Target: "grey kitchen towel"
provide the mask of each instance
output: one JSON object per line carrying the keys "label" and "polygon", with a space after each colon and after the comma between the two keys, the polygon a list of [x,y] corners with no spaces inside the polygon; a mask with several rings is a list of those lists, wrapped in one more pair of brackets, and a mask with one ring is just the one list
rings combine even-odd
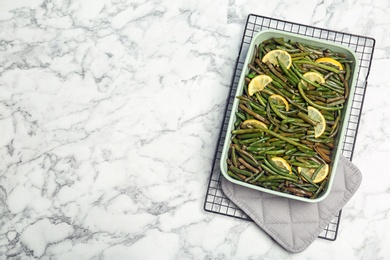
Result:
{"label": "grey kitchen towel", "polygon": [[241,209],[258,225],[286,250],[296,253],[304,251],[317,237],[350,199],[360,186],[362,179],[361,171],[351,162],[346,158],[341,155],[331,191],[327,197],[321,201],[316,203],[308,203],[281,197],[255,190],[231,183],[222,177],[221,187],[226,196]]}

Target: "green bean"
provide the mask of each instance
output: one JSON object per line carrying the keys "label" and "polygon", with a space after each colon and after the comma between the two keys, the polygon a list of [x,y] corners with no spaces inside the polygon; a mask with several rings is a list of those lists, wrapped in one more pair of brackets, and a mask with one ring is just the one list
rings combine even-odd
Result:
{"label": "green bean", "polygon": [[298,76],[297,78],[294,74],[290,73],[290,72],[285,66],[283,62],[282,63],[278,57],[277,56],[277,60],[279,64],[279,66],[287,77],[287,81],[288,79],[291,84],[292,82],[292,85],[296,86],[299,81]]}
{"label": "green bean", "polygon": [[239,144],[239,143],[236,137],[235,136],[231,138],[233,139],[231,139],[234,144]]}
{"label": "green bean", "polygon": [[284,172],[279,171],[278,168],[276,168],[271,164],[270,163],[268,159],[266,159],[270,156],[266,156],[264,159],[264,164],[267,168],[268,169],[272,171],[272,172],[276,174],[282,175],[284,174],[279,174]]}
{"label": "green bean", "polygon": [[259,185],[264,187],[268,187],[273,190],[278,190],[277,186],[282,182],[285,180],[276,180],[274,181],[268,181],[258,182]]}
{"label": "green bean", "polygon": [[339,94],[344,95],[345,92],[344,89],[340,89],[340,88],[334,86],[328,82],[326,82],[321,86],[323,86],[322,88],[318,88],[316,89],[321,90],[325,88],[332,90]]}
{"label": "green bean", "polygon": [[343,83],[345,91],[344,98],[347,99],[349,94],[349,86],[347,81],[345,80],[343,75],[341,74],[339,74],[339,77]]}
{"label": "green bean", "polygon": [[[260,110],[262,109],[262,107],[255,103],[255,101],[245,96],[237,96],[236,98],[240,100],[240,104],[245,104],[246,101],[250,106],[253,106]],[[244,103],[241,103],[242,102]]]}
{"label": "green bean", "polygon": [[[259,70],[251,64],[249,64],[248,67],[258,75],[260,75],[264,74],[263,72]],[[253,74],[248,74],[247,77],[249,77],[251,79],[255,77],[257,75]],[[249,76],[250,75],[252,76]]]}
{"label": "green bean", "polygon": [[270,169],[274,170],[277,174],[286,176],[291,177],[295,179],[297,179],[295,175],[290,174],[290,171],[286,169],[280,167],[274,163],[272,159],[268,156],[264,161],[264,162]]}
{"label": "green bean", "polygon": [[228,158],[227,157],[226,162],[228,165],[233,165],[231,160]]}
{"label": "green bean", "polygon": [[265,88],[261,91],[261,95],[263,95],[264,100],[267,100],[268,98],[268,96],[275,94],[275,93],[271,91],[267,88]]}
{"label": "green bean", "polygon": [[344,65],[349,63],[353,63],[353,60],[345,58],[334,57],[332,58],[340,62],[341,63],[345,63]]}
{"label": "green bean", "polygon": [[304,168],[317,168],[320,166],[317,164],[307,164],[299,162],[291,162],[292,165]]}
{"label": "green bean", "polygon": [[[260,171],[260,167],[259,169],[260,165],[256,162],[258,161],[254,161],[250,158],[243,154],[240,154],[240,157],[246,161],[248,163],[254,167],[258,168]],[[257,160],[254,158],[253,158],[253,159]]]}
{"label": "green bean", "polygon": [[308,191],[301,189],[293,187],[289,187],[291,186],[287,187],[286,186],[286,190],[287,190],[295,194],[298,194],[310,197],[313,195],[313,192]]}
{"label": "green bean", "polygon": [[321,48],[307,44],[301,43],[296,43],[298,44],[305,47],[306,49],[310,51],[311,54],[322,55],[323,55],[323,51],[322,48]]}
{"label": "green bean", "polygon": [[[329,71],[328,71],[324,69],[322,69],[313,65],[307,64],[301,64],[302,68],[307,69],[309,70],[307,71],[315,72],[321,74],[325,74],[329,73]],[[330,72],[331,73],[335,74],[334,73],[334,72]],[[325,76],[324,77],[325,79]]]}
{"label": "green bean", "polygon": [[263,143],[271,138],[272,137],[266,136],[268,137],[264,137],[260,139],[257,141],[256,141],[249,145],[250,146],[256,146],[258,144]]}
{"label": "green bean", "polygon": [[287,78],[277,71],[274,67],[270,62],[267,62],[265,63],[272,73],[284,83],[287,82]]}
{"label": "green bean", "polygon": [[342,83],[335,80],[328,80],[327,79],[326,84],[331,86],[335,88],[340,90],[344,90],[344,87]]}
{"label": "green bean", "polygon": [[276,85],[283,87],[281,88],[285,88],[286,85],[285,82],[276,75],[275,75],[273,71],[269,70],[268,70],[266,74],[272,78],[273,80],[273,84],[278,84]]}
{"label": "green bean", "polygon": [[254,138],[246,139],[239,141],[239,144],[252,144],[254,142],[259,140],[259,138],[257,137]]}
{"label": "green bean", "polygon": [[[301,128],[297,129],[289,129],[280,124],[275,120],[277,119],[272,118],[271,114],[270,113],[270,106],[271,105],[267,104],[267,116],[270,121],[271,121],[273,127],[273,125],[274,125],[278,127],[285,132],[292,133],[301,132],[305,130]],[[271,130],[270,128],[269,130]]]}
{"label": "green bean", "polygon": [[251,79],[255,77],[257,75],[253,73],[251,73],[246,76]]}
{"label": "green bean", "polygon": [[250,146],[246,148],[248,149],[247,150],[251,152],[256,152],[257,154],[261,154],[263,152],[269,151],[275,149],[275,147],[273,146],[269,147],[271,146],[264,147]]}
{"label": "green bean", "polygon": [[348,81],[350,77],[351,70],[350,69],[350,65],[348,63],[344,63],[345,71],[346,71],[345,78],[345,79],[348,83]]}
{"label": "green bean", "polygon": [[258,174],[253,176],[253,179],[248,181],[249,183],[253,183],[257,182],[257,180],[263,176],[265,172],[264,170],[262,171]]}
{"label": "green bean", "polygon": [[338,68],[337,70],[335,67],[333,67],[327,65],[323,65],[323,64],[310,61],[305,60],[303,61],[299,60],[294,62],[297,64],[310,64],[317,67],[333,72],[337,74],[341,73],[340,72]]}
{"label": "green bean", "polygon": [[301,112],[298,112],[297,115],[303,120],[307,122],[311,125],[316,126],[319,122],[316,121],[312,119],[306,115]]}
{"label": "green bean", "polygon": [[282,125],[290,123],[303,123],[303,120],[298,118],[285,118],[285,119],[281,121],[281,123]]}
{"label": "green bean", "polygon": [[[271,135],[287,142],[298,147],[301,147],[302,149],[311,151],[311,149],[306,146],[303,145],[295,141],[291,140],[288,138],[274,132],[268,129],[261,127],[263,128],[255,129],[249,129],[247,130],[251,130],[263,131]],[[236,130],[239,131],[241,130]],[[257,131],[253,131],[255,132]]]}
{"label": "green bean", "polygon": [[[326,81],[329,83],[333,85],[338,87],[338,88],[342,89],[344,88],[343,85],[342,81],[334,75],[332,75],[330,79]],[[339,74],[338,76],[342,75],[343,74]]]}
{"label": "green bean", "polygon": [[269,123],[269,121],[263,117],[251,110],[244,106],[245,105],[240,104],[239,107],[250,115],[251,115],[255,118],[267,124]]}
{"label": "green bean", "polygon": [[269,181],[282,180],[286,180],[294,182],[297,182],[297,178],[296,180],[295,178],[281,175],[279,175],[275,173],[275,174],[269,176],[265,176],[261,178],[259,178],[258,182]]}
{"label": "green bean", "polygon": [[330,163],[331,161],[331,160],[328,154],[325,153],[325,150],[322,149],[318,147],[314,146],[314,148],[318,154],[320,156],[315,158],[317,158],[323,160],[324,163]]}
{"label": "green bean", "polygon": [[295,146],[300,147],[305,150],[307,150],[311,151],[311,149],[299,143],[288,138],[276,133],[271,131],[267,129],[263,129],[265,132],[289,143]]}
{"label": "green bean", "polygon": [[301,52],[300,51],[299,49],[290,49],[283,46],[276,46],[277,49],[279,49],[287,51],[287,52],[292,54],[297,53]]}
{"label": "green bean", "polygon": [[315,171],[311,177],[312,180],[315,180],[316,177],[320,171],[325,165],[326,164],[321,164]]}
{"label": "green bean", "polygon": [[292,105],[306,112],[307,112],[307,109],[298,104],[291,99],[284,93],[280,90],[277,90],[271,87],[273,86],[271,85],[267,85],[268,88],[272,88],[274,90],[275,90],[276,93],[282,96]]}
{"label": "green bean", "polygon": [[346,54],[344,53],[336,52],[329,50],[331,49],[326,49],[324,53],[324,56],[328,57],[332,57],[337,58],[335,57],[340,57],[345,59],[346,58]]}
{"label": "green bean", "polygon": [[295,161],[298,161],[304,164],[308,164],[315,165],[318,167],[318,162],[317,164],[313,162],[306,160],[306,158],[298,157],[294,158],[297,160]]}
{"label": "green bean", "polygon": [[237,117],[241,119],[243,121],[245,121],[246,117],[245,119],[245,115],[241,114],[243,113],[237,112],[235,113]]}
{"label": "green bean", "polygon": [[271,169],[264,163],[262,164],[261,165],[262,169],[263,169],[268,173],[272,175],[278,175],[276,172]]}
{"label": "green bean", "polygon": [[231,149],[231,154],[232,152],[231,156],[233,165],[236,167],[238,167],[238,165],[236,153],[234,145]]}
{"label": "green bean", "polygon": [[295,148],[292,148],[288,150],[284,153],[287,155],[290,155],[297,151],[299,149]]}
{"label": "green bean", "polygon": [[323,180],[325,181],[322,181],[322,182],[315,193],[314,193],[312,197],[309,198],[311,199],[315,199],[324,188],[327,182],[328,181]]}
{"label": "green bean", "polygon": [[261,133],[264,131],[261,129],[240,129],[238,130],[234,130],[233,129],[232,134],[242,134],[257,133]]}
{"label": "green bean", "polygon": [[252,176],[252,173],[248,171],[240,169],[231,165],[230,167],[229,165],[229,169],[234,173],[237,174],[241,174],[247,176]]}
{"label": "green bean", "polygon": [[237,135],[237,138],[241,140],[244,139],[249,139],[257,137],[261,137],[265,134],[263,133],[251,133],[249,134],[243,134]]}
{"label": "green bean", "polygon": [[311,53],[309,52],[302,52],[298,53],[289,55],[293,58],[296,57],[298,57],[307,56]]}
{"label": "green bean", "polygon": [[340,99],[336,101],[329,103],[326,104],[326,106],[333,107],[339,105],[341,105],[345,103],[345,99],[343,98],[341,99]]}
{"label": "green bean", "polygon": [[[270,145],[275,146],[284,147],[286,144],[286,142],[282,140],[276,140],[278,141],[269,142]],[[290,139],[294,139],[292,138],[290,137]],[[299,141],[299,140],[300,139],[296,140]]]}
{"label": "green bean", "polygon": [[326,103],[329,103],[327,104],[342,100],[343,103],[345,100],[343,96],[337,96],[333,98],[328,98],[326,101]]}
{"label": "green bean", "polygon": [[241,181],[244,180],[237,175],[231,171],[228,171],[228,175],[237,180]]}
{"label": "green bean", "polygon": [[307,186],[304,184],[297,184],[296,182],[295,186],[300,187],[298,188],[311,192],[313,192],[317,191],[317,188],[313,186],[310,184],[309,185],[311,186]]}
{"label": "green bean", "polygon": [[263,107],[267,106],[265,105],[265,101],[260,95],[257,91],[255,94],[255,96],[256,98]]}
{"label": "green bean", "polygon": [[334,141],[333,138],[314,138],[308,137],[307,140],[315,143],[330,143]]}
{"label": "green bean", "polygon": [[253,157],[257,160],[262,161],[260,160],[264,160],[265,156],[266,155],[254,155]]}
{"label": "green bean", "polygon": [[256,144],[252,145],[250,145],[246,148],[253,147],[266,147],[275,146],[270,144],[272,143],[267,142],[264,142],[258,143],[258,141],[256,141]]}
{"label": "green bean", "polygon": [[286,150],[282,150],[284,149],[280,150],[266,151],[261,151],[261,153],[263,153],[267,155],[279,155],[284,154]]}
{"label": "green bean", "polygon": [[249,177],[245,180],[250,183],[255,183],[260,177],[264,175],[264,171],[262,170],[260,171],[259,172],[255,174],[250,177]]}
{"label": "green bean", "polygon": [[[257,161],[252,155],[245,151],[241,149],[240,149],[239,145],[235,144],[233,146],[235,147],[237,151],[244,159],[247,158],[253,163],[257,166],[260,164]],[[247,162],[249,163],[248,160]]]}
{"label": "green bean", "polygon": [[319,186],[312,181],[310,177],[309,177],[301,171],[300,173],[301,175],[304,179],[315,187],[318,188]]}
{"label": "green bean", "polygon": [[280,117],[280,118],[284,119],[288,118],[285,116],[281,113],[279,111],[275,106],[275,104],[274,104],[272,99],[271,98],[270,96],[268,99],[268,103],[273,111],[276,112],[274,113]]}
{"label": "green bean", "polygon": [[335,133],[337,128],[338,128],[340,117],[341,116],[337,116],[335,121],[334,122],[333,127],[332,125],[331,131],[329,135],[331,137]]}
{"label": "green bean", "polygon": [[292,45],[285,42],[283,37],[279,38],[273,37],[272,39],[277,43],[280,45],[284,46],[289,49],[294,49],[294,47]]}
{"label": "green bean", "polygon": [[255,45],[254,52],[252,56],[252,58],[250,62],[250,65],[253,65],[255,59],[258,55],[257,52],[258,50],[257,45]]}
{"label": "green bean", "polygon": [[298,82],[298,89],[303,98],[311,105],[316,108],[319,109],[325,110],[329,110],[333,111],[342,109],[343,107],[344,106],[330,107],[322,106],[315,103],[306,96],[302,88],[303,83],[302,85],[301,81],[299,84]]}
{"label": "green bean", "polygon": [[310,59],[315,59],[316,57],[313,52],[304,46],[299,43],[294,44],[303,52],[309,52],[308,57],[309,55]]}
{"label": "green bean", "polygon": [[[302,85],[301,88],[305,87],[306,89],[307,87],[301,83],[303,81],[317,88],[320,87],[321,87],[321,85],[308,79],[301,74],[301,73],[296,70],[297,75],[301,78],[301,80],[298,84],[298,87],[300,83]],[[294,71],[294,68],[293,69]]]}
{"label": "green bean", "polygon": [[238,158],[238,161],[248,169],[256,174],[259,173],[259,169],[254,168],[253,166],[248,163],[242,158]]}
{"label": "green bean", "polygon": [[257,55],[258,53],[258,58],[261,60],[263,58],[263,54],[265,53],[264,47],[263,49],[264,44],[262,43],[261,43],[258,48]]}

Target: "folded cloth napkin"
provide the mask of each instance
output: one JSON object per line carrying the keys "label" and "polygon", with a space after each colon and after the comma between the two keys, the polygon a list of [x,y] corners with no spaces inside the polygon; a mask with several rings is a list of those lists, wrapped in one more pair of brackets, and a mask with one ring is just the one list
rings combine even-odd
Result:
{"label": "folded cloth napkin", "polygon": [[242,210],[258,225],[285,249],[291,252],[297,253],[305,250],[318,236],[349,200],[357,190],[361,183],[362,177],[360,170],[346,158],[341,156],[336,171],[331,191],[327,197],[321,201],[316,203],[308,203],[281,197],[251,189],[231,183],[222,177],[221,187],[226,196]]}

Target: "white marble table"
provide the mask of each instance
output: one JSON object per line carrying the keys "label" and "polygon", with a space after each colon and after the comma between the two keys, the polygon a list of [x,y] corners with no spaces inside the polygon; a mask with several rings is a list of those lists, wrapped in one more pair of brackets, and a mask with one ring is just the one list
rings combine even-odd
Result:
{"label": "white marble table", "polygon": [[[388,259],[390,255],[390,180],[386,164],[390,150],[389,112],[390,24],[390,6],[387,0],[347,1],[221,1],[102,1],[4,1],[0,1],[0,259],[299,259]],[[353,160],[363,173],[363,182],[359,190],[344,208],[337,240],[333,242],[317,239],[305,252],[290,255],[253,223],[205,212],[203,203],[233,69],[246,19],[249,12],[325,28],[374,37],[377,42]]]}

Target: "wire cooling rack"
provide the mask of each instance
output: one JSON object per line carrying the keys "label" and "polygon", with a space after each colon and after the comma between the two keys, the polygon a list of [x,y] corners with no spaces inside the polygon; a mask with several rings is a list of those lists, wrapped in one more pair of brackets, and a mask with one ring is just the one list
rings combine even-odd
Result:
{"label": "wire cooling rack", "polygon": [[[232,80],[230,92],[225,111],[224,119],[219,139],[214,158],[208,186],[204,206],[206,211],[241,219],[245,220],[252,221],[246,214],[223,194],[221,187],[221,178],[223,178],[219,166],[223,144],[226,134],[229,118],[241,72],[243,68],[245,57],[252,39],[255,33],[268,29],[274,29],[304,35],[335,42],[349,47],[354,50],[360,61],[356,88],[353,94],[353,103],[348,122],[347,130],[342,149],[342,154],[349,159],[352,160],[353,153],[356,140],[363,103],[375,45],[375,39],[367,37],[340,32],[301,24],[257,15],[249,14],[247,20]],[[341,210],[320,234],[319,238],[333,241],[336,240],[338,230],[340,222]]]}

